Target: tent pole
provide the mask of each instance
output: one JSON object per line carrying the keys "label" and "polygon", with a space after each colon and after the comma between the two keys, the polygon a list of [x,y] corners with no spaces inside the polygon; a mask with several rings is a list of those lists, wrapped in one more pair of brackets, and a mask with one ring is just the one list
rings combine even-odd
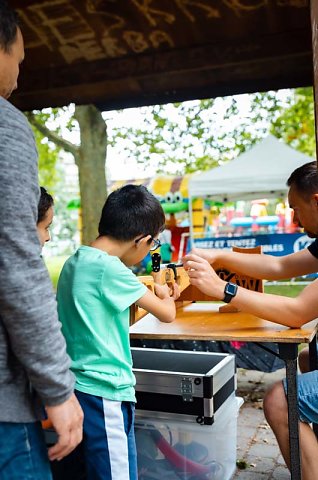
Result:
{"label": "tent pole", "polygon": [[192,204],[192,196],[189,192],[189,226],[190,224],[189,232],[190,234],[189,239],[191,247],[192,249],[193,243],[193,221]]}
{"label": "tent pole", "polygon": [[318,4],[317,0],[311,0],[310,4],[311,6],[311,20],[312,36],[313,58],[313,85],[314,101],[315,123],[316,150],[316,158],[318,163],[318,104],[317,106],[318,98]]}

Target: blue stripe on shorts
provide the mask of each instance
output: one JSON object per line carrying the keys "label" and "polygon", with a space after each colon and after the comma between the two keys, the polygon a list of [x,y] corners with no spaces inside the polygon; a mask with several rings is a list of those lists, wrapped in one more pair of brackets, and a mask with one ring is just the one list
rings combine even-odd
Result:
{"label": "blue stripe on shorts", "polygon": [[134,430],[134,403],[113,401],[81,392],[75,391],[76,395],[80,403],[84,413],[84,450],[87,475],[87,480],[137,480],[137,460]]}
{"label": "blue stripe on shorts", "polygon": [[[298,392],[299,416],[300,420],[306,423],[318,423],[318,371],[317,370],[299,375],[298,376]],[[287,392],[286,378],[283,381],[285,392]]]}

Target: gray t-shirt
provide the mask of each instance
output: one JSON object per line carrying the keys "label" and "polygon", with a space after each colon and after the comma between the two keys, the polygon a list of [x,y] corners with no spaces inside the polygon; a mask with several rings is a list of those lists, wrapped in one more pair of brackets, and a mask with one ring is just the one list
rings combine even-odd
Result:
{"label": "gray t-shirt", "polygon": [[41,249],[36,230],[37,206],[39,198],[37,152],[32,131],[24,115],[4,99],[0,97],[0,421],[21,422],[31,422],[41,417],[40,400],[47,405],[57,405],[68,399],[73,390],[74,382],[73,376],[69,370],[69,359],[66,353],[65,341],[61,333],[57,314],[55,297],[47,271],[40,256]]}

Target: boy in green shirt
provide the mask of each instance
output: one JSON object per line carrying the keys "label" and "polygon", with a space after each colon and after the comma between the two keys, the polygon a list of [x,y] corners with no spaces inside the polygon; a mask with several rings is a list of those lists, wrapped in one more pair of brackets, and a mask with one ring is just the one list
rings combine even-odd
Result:
{"label": "boy in green shirt", "polygon": [[58,311],[72,364],[71,368],[76,377],[76,394],[84,412],[84,442],[85,460],[88,480],[137,480],[137,470],[134,425],[135,379],[133,374],[129,340],[129,306],[135,302],[164,322],[173,322],[176,313],[174,301],[180,296],[177,285],[170,291],[167,285],[155,285],[156,295],[144,286],[128,267],[140,262],[150,251],[158,248],[160,244],[157,238],[165,223],[164,213],[159,201],[143,186],[127,185],[109,195],[103,208],[99,228],[99,237],[89,246],[82,246],[65,264],[60,276],[57,293]]}

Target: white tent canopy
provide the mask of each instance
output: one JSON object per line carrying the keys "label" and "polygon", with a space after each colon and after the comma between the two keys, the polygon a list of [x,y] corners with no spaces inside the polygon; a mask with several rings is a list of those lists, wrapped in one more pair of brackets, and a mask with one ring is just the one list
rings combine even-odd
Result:
{"label": "white tent canopy", "polygon": [[291,173],[298,167],[313,160],[312,158],[291,148],[277,139],[276,137],[270,135],[259,143],[233,160],[224,165],[194,176],[189,180],[189,197],[210,197],[215,200],[224,202],[228,201],[245,200],[254,199],[263,197],[268,198],[279,198],[285,196],[288,188],[286,182]]}

